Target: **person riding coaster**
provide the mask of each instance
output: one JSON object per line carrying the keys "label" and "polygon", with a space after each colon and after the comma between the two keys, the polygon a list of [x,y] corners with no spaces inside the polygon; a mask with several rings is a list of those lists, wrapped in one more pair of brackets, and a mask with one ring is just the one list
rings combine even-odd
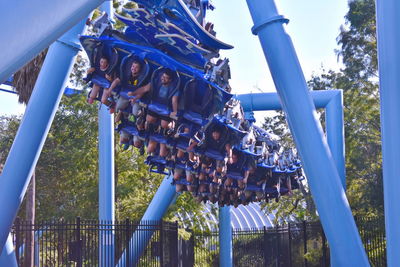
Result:
{"label": "person riding coaster", "polygon": [[120,144],[124,144],[125,148],[129,147],[129,145],[132,145],[140,150],[140,154],[144,155],[144,148],[147,137],[147,135],[144,130],[144,121],[142,124],[139,119],[134,122],[130,121],[129,119],[124,116],[121,120],[121,123],[117,126],[116,131],[120,133]]}
{"label": "person riding coaster", "polygon": [[211,165],[215,167],[215,173],[210,174],[214,177],[214,183],[219,183],[226,167],[226,162],[232,162],[232,145],[237,145],[246,133],[233,129],[222,122],[223,118],[217,116],[205,127],[204,134],[198,134],[195,136],[201,136],[203,140],[191,140],[192,144],[191,147],[200,146],[195,151],[201,158],[201,172],[199,177],[200,181],[204,179],[207,172],[206,169],[209,169]]}
{"label": "person riding coaster", "polygon": [[87,71],[87,76],[84,80],[91,83],[92,89],[89,93],[87,103],[92,104],[96,100],[100,100],[104,103],[108,98],[103,94],[104,90],[107,90],[111,85],[116,75],[116,71],[119,61],[119,56],[117,50],[114,48],[106,46],[100,42],[95,43],[97,44],[92,44],[94,47],[89,55],[91,66]]}
{"label": "person riding coaster", "polygon": [[243,151],[236,149],[234,149],[232,155],[232,162],[228,163],[227,166],[225,186],[228,187],[232,185],[234,180],[237,180],[238,188],[242,190],[245,188],[249,174],[249,170],[251,166],[255,165],[255,158],[254,158],[247,154]]}
{"label": "person riding coaster", "polygon": [[140,58],[133,54],[130,54],[123,58],[120,67],[120,77],[116,78],[112,85],[106,93],[108,97],[115,101],[111,95],[116,94],[116,104],[115,108],[117,112],[126,112],[131,113],[135,116],[137,116],[140,110],[139,102],[150,90],[150,86],[149,79],[151,71],[151,68],[147,61]]}
{"label": "person riding coaster", "polygon": [[[178,73],[166,68],[161,67],[155,71],[152,76],[151,82],[150,93],[149,91],[150,102],[147,107],[148,109],[146,119],[146,129],[154,133],[150,135],[148,150],[147,153],[152,153],[157,145],[161,141],[160,136],[156,136],[155,129],[157,123],[160,122],[160,128],[157,132],[163,136],[167,136],[174,127],[175,125],[174,120],[177,120],[179,98],[180,94],[180,78]],[[168,153],[166,145],[167,143],[167,138],[164,139],[160,147],[160,156],[165,157]]]}
{"label": "person riding coaster", "polygon": [[269,177],[270,170],[266,168],[259,166],[252,166],[249,170],[249,174],[246,187],[244,191],[245,198],[246,202],[261,201],[265,196],[264,191],[266,182]]}
{"label": "person riding coaster", "polygon": [[175,165],[175,168],[173,172],[174,176],[173,182],[176,186],[176,192],[187,191],[193,193],[191,194],[196,194],[196,190],[198,186],[198,180],[195,173],[185,168],[185,165]]}

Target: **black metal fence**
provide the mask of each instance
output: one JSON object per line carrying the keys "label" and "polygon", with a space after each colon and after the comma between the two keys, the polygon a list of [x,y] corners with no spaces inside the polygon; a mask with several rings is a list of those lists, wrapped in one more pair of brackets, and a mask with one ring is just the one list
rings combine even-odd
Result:
{"label": "black metal fence", "polygon": [[[16,255],[19,266],[25,266],[28,250],[26,245],[30,234],[34,231],[34,256],[35,266],[44,266],[48,267],[59,266],[114,266],[119,262],[124,262],[128,266],[178,266],[178,223],[173,223],[154,221],[148,221],[134,222],[129,220],[113,222],[88,220],[81,220],[77,218],[74,222],[43,222],[33,225],[17,219],[12,230],[13,237],[16,250]],[[141,254],[139,250],[140,246],[145,248]]]}
{"label": "black metal fence", "polygon": [[[178,224],[159,221],[143,221],[139,223],[128,220],[111,223],[103,221],[83,220],[77,218],[74,222],[43,222],[32,225],[17,219],[13,227],[12,232],[19,266],[24,266],[27,260],[29,236],[34,232],[34,252],[35,266],[114,266],[118,263],[124,263],[123,266],[176,266],[180,267],[193,266],[219,266],[219,244],[217,232],[192,234],[190,240],[184,240],[178,237]],[[321,266],[329,266],[329,248],[321,226],[319,222],[303,222],[270,228],[233,231],[233,253],[234,267],[249,266],[255,267],[262,266],[302,266],[306,267]],[[386,266],[386,248],[383,218],[355,219],[372,266]]]}
{"label": "black metal fence", "polygon": [[[233,256],[234,266],[250,266],[255,267],[274,266],[304,266],[308,267],[317,266],[329,266],[329,251],[325,237],[321,227],[319,223],[301,223],[299,224],[291,224],[281,227],[233,231]],[[195,236],[195,266],[219,266],[219,250],[218,233],[208,233]]]}
{"label": "black metal fence", "polygon": [[372,266],[387,266],[386,253],[385,223],[384,217],[372,217],[367,218],[356,218],[356,223],[358,227],[362,241],[368,255],[370,262]]}
{"label": "black metal fence", "polygon": [[[330,266],[330,253],[328,244],[321,225],[319,222],[305,222],[301,223],[292,223],[282,226],[271,228],[243,230],[239,231],[233,231],[233,256],[234,266],[238,267],[243,266],[261,267],[268,266],[274,267],[299,266],[307,267],[320,266]],[[372,266],[386,266],[386,248],[384,226],[383,218],[356,219],[361,236]],[[218,232],[201,234],[194,237],[195,253],[195,266],[219,266],[219,250]]]}

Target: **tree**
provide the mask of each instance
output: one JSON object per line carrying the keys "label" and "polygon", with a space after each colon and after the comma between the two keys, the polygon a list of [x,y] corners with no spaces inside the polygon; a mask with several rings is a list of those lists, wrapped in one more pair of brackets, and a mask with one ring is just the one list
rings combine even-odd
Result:
{"label": "tree", "polygon": [[375,1],[371,0],[349,1],[349,10],[345,17],[346,21],[337,39],[340,49],[335,52],[343,62],[345,68],[339,72],[329,71],[313,78],[308,84],[315,90],[322,89],[334,89],[339,88],[344,90],[344,105],[346,148],[346,161],[348,196],[355,215],[376,215],[383,216],[382,162],[381,147],[378,79],[375,8]]}

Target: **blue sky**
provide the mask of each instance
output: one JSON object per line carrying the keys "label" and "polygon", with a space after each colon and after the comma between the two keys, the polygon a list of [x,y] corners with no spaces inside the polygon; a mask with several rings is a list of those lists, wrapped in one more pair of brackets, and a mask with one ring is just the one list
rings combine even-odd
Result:
{"label": "blue sky", "polygon": [[[344,16],[347,11],[347,0],[276,0],[279,13],[290,20],[286,29],[292,39],[306,78],[310,78],[313,72],[318,73],[322,64],[325,68],[340,69],[334,51],[340,25],[344,23]],[[253,88],[257,86],[266,92],[275,90],[258,38],[251,34],[250,30],[253,25],[245,0],[215,0],[216,10],[210,13],[210,20],[214,22],[218,38],[235,46],[233,50],[220,53],[230,59],[232,76],[231,84],[235,93],[244,93],[257,90]]]}
{"label": "blue sky", "polygon": [[[313,73],[319,73],[322,65],[328,69],[340,69],[334,50],[337,46],[335,40],[339,33],[339,28],[344,22],[344,16],[347,11],[347,0],[275,0],[280,14],[291,20],[285,28],[291,37],[306,78],[309,79]],[[236,93],[258,92],[254,86],[261,88],[264,92],[276,91],[257,37],[252,35],[250,30],[253,25],[245,0],[213,0],[217,10],[208,13],[207,20],[214,22],[218,38],[235,46],[232,50],[221,52],[221,57],[229,57],[232,77],[231,85]],[[18,105],[16,96],[6,93],[0,92],[0,115],[22,113],[24,109],[22,105]]]}

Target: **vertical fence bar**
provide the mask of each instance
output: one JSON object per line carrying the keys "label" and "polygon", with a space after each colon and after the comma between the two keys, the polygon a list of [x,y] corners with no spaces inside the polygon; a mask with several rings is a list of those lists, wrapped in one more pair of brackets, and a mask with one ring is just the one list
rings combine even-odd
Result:
{"label": "vertical fence bar", "polygon": [[281,228],[277,225],[276,229],[277,243],[277,267],[280,267],[281,266],[280,262],[281,264],[281,254],[280,256],[281,252],[281,246],[280,248],[281,244],[280,231],[279,229]]}
{"label": "vertical fence bar", "polygon": [[82,267],[82,254],[81,237],[81,221],[80,217],[77,217],[76,220],[76,240],[78,248],[77,251],[78,254],[77,259],[77,267]]}
{"label": "vertical fence bar", "polygon": [[264,261],[264,265],[265,267],[269,266],[266,264],[268,263],[267,260],[268,256],[267,251],[268,246],[267,245],[267,233],[266,226],[263,226],[263,251]]}
{"label": "vertical fence bar", "polygon": [[[307,225],[306,221],[303,221],[303,244],[304,252],[304,256],[306,255],[308,251],[307,250]],[[304,263],[305,267],[309,266],[308,265],[308,262],[306,257],[304,257]]]}
{"label": "vertical fence bar", "polygon": [[159,246],[160,262],[160,266],[163,267],[164,267],[164,250],[163,246],[164,240],[164,233],[163,222],[164,221],[160,220],[159,225],[159,234],[160,232],[159,241]]}
{"label": "vertical fence bar", "polygon": [[288,223],[288,242],[289,258],[289,266],[292,267],[292,247],[291,230],[291,225],[292,224]]}
{"label": "vertical fence bar", "polygon": [[126,257],[125,262],[126,260],[126,266],[130,266],[130,257],[131,251],[129,239],[130,239],[130,223],[129,219],[126,219],[125,222],[125,228],[126,226],[125,233],[125,243],[126,249],[125,249],[127,252],[125,256]]}

